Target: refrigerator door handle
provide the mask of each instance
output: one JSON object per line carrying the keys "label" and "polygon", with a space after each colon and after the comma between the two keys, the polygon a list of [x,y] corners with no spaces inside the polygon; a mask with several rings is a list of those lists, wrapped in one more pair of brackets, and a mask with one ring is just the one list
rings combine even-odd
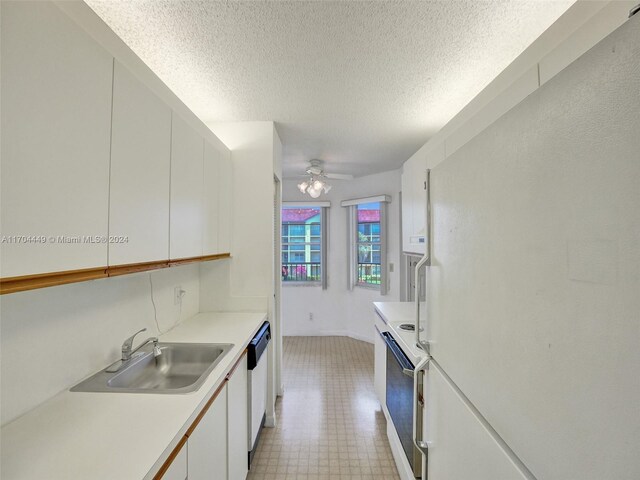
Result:
{"label": "refrigerator door handle", "polygon": [[423,412],[424,402],[423,390],[424,384],[424,378],[430,359],[431,358],[427,356],[416,365],[414,373],[414,391],[413,414],[413,440],[417,449],[426,457],[428,452],[428,447],[427,443],[423,438],[423,434],[424,416]]}

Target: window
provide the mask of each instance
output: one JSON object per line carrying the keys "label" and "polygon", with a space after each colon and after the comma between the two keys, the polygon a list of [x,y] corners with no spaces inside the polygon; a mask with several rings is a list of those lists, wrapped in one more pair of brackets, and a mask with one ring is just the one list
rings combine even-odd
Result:
{"label": "window", "polygon": [[381,269],[381,248],[380,225],[380,202],[373,202],[371,203],[356,205],[357,213],[357,227],[356,246],[357,254],[356,283],[359,285],[380,285]]}
{"label": "window", "polygon": [[326,289],[326,237],[325,233],[328,202],[317,202],[319,203],[291,205],[287,203],[283,204],[282,213],[282,281],[289,284],[302,283],[320,284]]}
{"label": "window", "polygon": [[348,220],[349,234],[349,288],[356,286],[374,288],[379,288],[382,295],[387,294],[388,288],[386,265],[386,204],[390,202],[390,196],[383,195],[375,197],[344,201],[341,205],[349,208]]}

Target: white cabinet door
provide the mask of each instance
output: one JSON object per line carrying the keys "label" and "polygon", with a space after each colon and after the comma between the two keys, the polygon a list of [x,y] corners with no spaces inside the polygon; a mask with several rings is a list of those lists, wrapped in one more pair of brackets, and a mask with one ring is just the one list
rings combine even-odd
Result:
{"label": "white cabinet door", "polygon": [[229,471],[228,480],[245,480],[248,472],[248,407],[248,382],[247,357],[245,354],[228,382],[228,438],[229,460],[228,465]]}
{"label": "white cabinet door", "polygon": [[204,182],[203,199],[204,203],[203,208],[204,215],[203,236],[203,255],[216,254],[220,252],[218,248],[219,222],[219,192],[220,184],[228,180],[220,177],[220,161],[221,153],[216,147],[205,141],[204,150]]}
{"label": "white cabinet door", "polygon": [[432,362],[426,374],[425,401],[425,427],[423,437],[430,444],[428,454],[428,478],[443,480],[473,479],[478,480],[511,480],[527,478],[521,470],[515,466],[513,460],[499,444],[448,380]]}
{"label": "white cabinet door", "polygon": [[113,265],[169,259],[169,204],[171,137],[171,109],[165,104],[120,63],[115,61],[114,70],[112,138],[109,231],[111,236],[126,236],[128,241],[109,243],[109,264]]}
{"label": "white cabinet door", "polygon": [[161,478],[164,480],[187,480],[187,457],[188,447],[186,443],[181,449]]}
{"label": "white cabinet door", "polygon": [[412,202],[413,196],[413,188],[410,176],[411,175],[410,166],[411,158],[404,163],[402,168],[401,181],[402,205],[402,248],[403,252],[411,252],[411,247],[409,241],[410,236],[413,230]]}
{"label": "white cabinet door", "polygon": [[377,326],[374,326],[374,386],[379,402],[384,411],[386,403],[386,344],[381,335],[381,332]]}
{"label": "white cabinet door", "polygon": [[401,179],[402,199],[402,209],[403,251],[409,253],[424,254],[425,250],[425,244],[426,200],[426,192],[425,188],[426,174],[426,161],[424,156],[420,151],[404,163]]}
{"label": "white cabinet door", "polygon": [[232,228],[233,194],[233,168],[231,154],[230,150],[224,150],[221,155],[220,162],[219,203],[219,218],[218,249],[220,253],[231,253],[232,245]]}
{"label": "white cabinet door", "polygon": [[1,112],[1,212],[3,236],[26,236],[13,242],[3,242],[1,246],[1,276],[6,277],[105,266],[107,262],[107,243],[85,242],[82,236],[106,236],[108,231],[109,159],[113,57],[51,2],[1,2],[1,30],[2,107]]}
{"label": "white cabinet door", "polygon": [[228,476],[227,461],[227,386],[225,385],[190,436],[188,440],[188,480],[227,480]]}
{"label": "white cabinet door", "polygon": [[171,176],[170,233],[170,258],[175,259],[198,256],[202,255],[203,250],[202,246],[204,217],[203,206],[203,157],[204,141],[202,137],[178,115],[174,111],[172,123]]}

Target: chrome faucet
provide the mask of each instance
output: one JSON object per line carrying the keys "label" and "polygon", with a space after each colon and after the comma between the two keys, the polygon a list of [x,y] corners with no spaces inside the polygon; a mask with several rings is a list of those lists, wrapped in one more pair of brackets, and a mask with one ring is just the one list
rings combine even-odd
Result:
{"label": "chrome faucet", "polygon": [[135,336],[142,332],[146,331],[146,328],[143,328],[125,340],[122,346],[122,353],[121,360],[117,361],[106,369],[105,372],[112,373],[118,372],[122,368],[128,363],[133,354],[146,345],[153,342],[153,353],[154,357],[158,357],[163,353],[159,346],[157,337],[150,337],[144,341],[133,350],[132,346]]}
{"label": "chrome faucet", "polygon": [[144,328],[133,334],[131,337],[126,339],[122,345],[122,362],[129,361],[133,353],[134,353],[144,346],[152,342],[153,342],[154,346],[154,356],[157,356],[161,354],[160,348],[158,346],[158,341],[157,337],[150,337],[144,341],[134,349],[132,347],[133,341],[135,336],[142,332],[146,331],[148,329]]}

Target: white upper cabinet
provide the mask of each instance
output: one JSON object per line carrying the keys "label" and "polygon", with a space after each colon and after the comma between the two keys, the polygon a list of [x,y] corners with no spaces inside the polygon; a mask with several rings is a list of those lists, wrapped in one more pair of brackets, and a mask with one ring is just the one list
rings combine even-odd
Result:
{"label": "white upper cabinet", "polygon": [[170,258],[175,259],[202,256],[203,252],[204,204],[203,199],[203,160],[204,140],[187,122],[174,112],[172,123],[170,223]]}
{"label": "white upper cabinet", "polygon": [[219,192],[220,184],[228,180],[224,179],[221,182],[220,175],[220,162],[221,152],[208,142],[205,142],[204,149],[204,171],[203,210],[204,214],[203,237],[203,255],[219,254],[218,242],[219,228]]}
{"label": "white upper cabinet", "polygon": [[232,235],[233,189],[233,168],[230,150],[225,149],[221,152],[220,163],[220,179],[218,192],[219,196],[218,239],[218,250],[222,253],[231,253]]}
{"label": "white upper cabinet", "polygon": [[107,243],[91,241],[97,237],[106,237],[108,231],[109,161],[113,57],[51,2],[2,2],[1,29],[2,108],[1,113],[2,144],[1,149],[1,205],[2,233],[6,241],[1,244],[1,277],[8,277],[103,266],[107,265]]}
{"label": "white upper cabinet", "polygon": [[403,252],[408,253],[420,254],[421,255],[425,253],[426,236],[426,191],[425,187],[427,166],[424,155],[419,151],[404,163],[401,179],[402,201],[402,221],[403,243]]}
{"label": "white upper cabinet", "polygon": [[403,252],[414,254],[424,255],[428,241],[428,230],[426,224],[427,192],[427,169],[444,161],[445,157],[445,146],[444,142],[436,146],[430,146],[428,150],[421,149],[404,163],[401,178],[402,200],[402,232]]}
{"label": "white upper cabinet", "polygon": [[[169,259],[169,205],[171,138],[171,109],[116,60],[114,67],[112,144],[111,163],[109,233],[116,237],[109,247],[109,264],[113,265]],[[126,237],[125,241],[118,241],[120,236]]]}

